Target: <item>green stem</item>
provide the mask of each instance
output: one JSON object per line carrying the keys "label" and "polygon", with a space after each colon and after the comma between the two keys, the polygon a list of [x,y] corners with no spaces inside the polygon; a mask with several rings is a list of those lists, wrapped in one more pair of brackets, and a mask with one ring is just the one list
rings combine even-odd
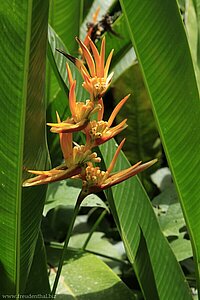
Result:
{"label": "green stem", "polygon": [[113,257],[110,256],[105,254],[99,253],[95,251],[85,249],[84,251],[87,253],[93,254],[98,256],[112,260],[120,263],[128,265],[129,264],[131,264],[126,260],[124,260]]}
{"label": "green stem", "polygon": [[[124,260],[113,257],[105,254],[101,253],[91,250],[84,249],[84,250],[80,248],[68,247],[68,249],[74,251],[74,252],[83,253],[90,253],[100,257],[105,258],[127,265],[131,265],[131,264],[128,260]],[[56,247],[54,248],[59,249],[61,248],[59,244],[55,243],[51,243],[51,246]]]}
{"label": "green stem", "polygon": [[85,249],[87,246],[94,232],[105,216],[107,212],[105,209],[100,215],[97,220],[94,224],[86,240],[85,241],[84,246],[83,244],[82,250],[86,250]]}
{"label": "green stem", "polygon": [[56,275],[56,276],[52,290],[51,295],[54,296],[55,296],[56,291],[59,280],[61,274],[62,268],[64,261],[65,256],[69,241],[70,238],[72,233],[74,224],[79,211],[80,205],[83,200],[85,197],[85,195],[81,191],[79,195],[75,206],[73,215],[71,220],[70,223],[67,233],[61,256],[59,262],[58,269]]}

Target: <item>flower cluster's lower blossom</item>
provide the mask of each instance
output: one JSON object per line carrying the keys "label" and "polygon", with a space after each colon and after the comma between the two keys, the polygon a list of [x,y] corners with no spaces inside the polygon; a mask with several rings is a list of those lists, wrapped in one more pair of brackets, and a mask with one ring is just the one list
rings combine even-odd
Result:
{"label": "flower cluster's lower blossom", "polygon": [[[87,99],[85,102],[77,101],[75,90],[77,81],[73,79],[71,71],[67,63],[67,70],[69,82],[69,104],[71,116],[62,122],[57,112],[57,123],[47,123],[51,128],[52,132],[59,134],[60,138],[60,144],[63,155],[64,162],[60,165],[48,171],[41,171],[29,170],[28,172],[37,176],[24,181],[23,186],[25,187],[38,185],[66,179],[71,177],[76,178],[81,178],[83,183],[82,192],[85,195],[103,190],[119,183],[133,176],[149,167],[156,162],[156,159],[143,164],[139,162],[127,169],[114,173],[112,172],[118,156],[126,139],[124,139],[119,145],[109,167],[106,171],[102,171],[97,165],[101,160],[96,153],[92,151],[94,147],[104,143],[114,137],[127,127],[127,119],[124,119],[119,125],[112,126],[114,120],[116,116],[129,97],[128,95],[122,99],[114,109],[107,121],[103,120],[104,106],[102,97],[110,85],[113,74],[108,75],[109,66],[112,58],[113,50],[109,55],[105,64],[105,37],[102,41],[100,54],[89,36],[88,35],[85,43],[76,38],[81,49],[82,57],[86,63],[86,67],[82,60],[75,58],[61,50],[58,50],[74,63],[80,72],[84,81],[82,85],[90,94],[90,99]],[[82,131],[86,138],[86,145],[79,145],[73,142],[73,133],[77,131]]]}

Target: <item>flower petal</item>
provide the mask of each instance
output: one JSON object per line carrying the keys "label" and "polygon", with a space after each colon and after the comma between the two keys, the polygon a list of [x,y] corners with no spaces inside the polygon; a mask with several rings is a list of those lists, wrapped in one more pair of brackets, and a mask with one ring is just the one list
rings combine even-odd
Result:
{"label": "flower petal", "polygon": [[113,169],[117,159],[122,148],[124,144],[126,139],[124,138],[121,142],[117,149],[111,162],[107,170],[107,172],[110,174],[111,173]]}
{"label": "flower petal", "polygon": [[157,162],[157,158],[146,163],[142,164],[139,162],[129,168],[118,172],[112,175],[108,178],[104,184],[102,184],[101,189],[106,189],[119,183],[129,178],[134,176],[140,172],[148,168]]}
{"label": "flower petal", "polygon": [[83,52],[84,57],[86,61],[92,77],[94,77],[96,74],[94,61],[91,54],[90,53],[88,49],[77,36],[76,39],[80,46]]}
{"label": "flower petal", "polygon": [[99,74],[100,70],[100,63],[101,61],[99,53],[95,45],[91,39],[89,39],[90,43],[90,45],[94,58],[96,66],[96,73],[97,77],[100,77],[100,72]]}
{"label": "flower petal", "polygon": [[69,97],[69,102],[70,110],[73,118],[76,114],[76,96],[75,91],[76,85],[76,81],[73,81],[72,85],[70,86]]}
{"label": "flower petal", "polygon": [[115,49],[112,49],[107,59],[106,64],[104,70],[104,78],[107,78],[108,72],[110,65],[114,50]]}
{"label": "flower petal", "polygon": [[101,106],[101,108],[98,113],[98,118],[97,116],[98,121],[99,121],[103,120],[104,110],[104,105],[102,97],[101,97],[98,102]]}
{"label": "flower petal", "polygon": [[[57,181],[66,179],[76,175],[80,173],[81,172],[81,168],[77,166],[76,167],[70,168],[66,170],[57,170],[60,171],[55,174],[49,175],[40,175],[29,179],[24,181],[22,185],[23,187],[27,187],[39,185],[46,184]],[[54,170],[53,168],[52,171]],[[52,170],[48,171],[49,172]]]}
{"label": "flower petal", "polygon": [[70,86],[71,87],[74,81],[72,75],[71,70],[67,62],[66,65],[68,76],[68,78]]}
{"label": "flower petal", "polygon": [[103,78],[104,76],[104,67],[105,51],[105,37],[103,37],[101,45],[100,56],[100,69],[99,67],[100,73],[99,71],[100,76],[98,76]]}
{"label": "flower petal", "polygon": [[114,109],[108,121],[108,126],[110,127],[112,124],[116,116],[122,107],[126,102],[128,99],[130,95],[129,93],[128,95],[121,100]]}

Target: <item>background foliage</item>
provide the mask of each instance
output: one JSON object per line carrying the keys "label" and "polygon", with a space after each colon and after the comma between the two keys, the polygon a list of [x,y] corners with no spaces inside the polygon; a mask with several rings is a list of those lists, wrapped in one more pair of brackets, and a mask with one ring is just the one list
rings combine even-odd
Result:
{"label": "background foliage", "polygon": [[[118,36],[106,32],[106,56],[113,47],[115,50],[111,68],[115,75],[111,88],[104,97],[107,118],[115,105],[128,93],[132,94],[116,121],[117,124],[128,115],[128,128],[117,137],[119,142],[125,135],[127,140],[124,149],[126,156],[122,153],[116,165],[116,170],[123,169],[139,160],[145,161],[158,157],[159,163],[139,177],[135,177],[99,195],[92,195],[83,202],[77,219],[57,291],[60,299],[162,299],[192,299],[199,288],[200,254],[199,158],[200,148],[199,60],[199,17],[200,6],[196,0],[168,1],[164,2],[160,0],[150,1],[126,0],[92,1],[40,0],[0,2],[1,54],[2,60],[0,93],[1,97],[0,142],[0,189],[1,193],[0,210],[0,294],[45,294],[50,292],[63,242],[72,216],[76,198],[81,188],[79,181],[70,180],[50,185],[47,191],[45,186],[23,189],[20,184],[28,176],[25,169],[50,169],[50,157],[52,166],[58,165],[62,159],[57,135],[51,133],[44,123],[55,121],[56,110],[64,120],[69,114],[67,73],[65,68],[66,59],[57,52],[56,47],[74,56],[78,56],[78,47],[74,37],[79,36],[84,40],[87,22],[91,22],[93,13],[100,6],[99,20],[108,12],[113,18],[112,28]],[[102,158],[102,168],[110,163],[117,144],[111,141],[99,147]],[[81,87],[82,80],[74,66],[70,64],[77,81],[77,98],[83,101],[89,96]],[[78,134],[74,137],[76,142],[83,143],[82,135]]]}

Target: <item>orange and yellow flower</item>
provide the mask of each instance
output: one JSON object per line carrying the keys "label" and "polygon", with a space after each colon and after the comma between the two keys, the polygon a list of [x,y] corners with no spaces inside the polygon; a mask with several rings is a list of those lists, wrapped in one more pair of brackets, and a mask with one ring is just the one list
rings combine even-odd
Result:
{"label": "orange and yellow flower", "polygon": [[116,116],[122,107],[126,102],[128,99],[130,95],[128,95],[122,99],[115,108],[107,122],[102,120],[103,114],[99,114],[98,121],[94,120],[90,121],[84,131],[86,134],[86,143],[90,148],[100,145],[109,140],[115,136],[127,127],[126,123],[127,119],[125,119],[120,123],[117,125],[113,127],[111,127]]}
{"label": "orange and yellow flower", "polygon": [[90,99],[93,101],[97,101],[103,96],[110,85],[113,76],[113,72],[108,76],[108,72],[114,50],[111,51],[105,64],[105,38],[102,39],[100,54],[95,45],[88,36],[89,41],[89,45],[91,49],[91,53],[85,44],[77,37],[75,38],[79,44],[82,51],[82,54],[87,64],[88,70],[84,64],[83,61],[68,54],[61,50],[56,49],[65,56],[76,65],[80,72],[84,80],[82,86],[88,91],[90,95]]}
{"label": "orange and yellow flower", "polygon": [[[101,160],[94,151],[94,154],[87,146],[81,145],[82,146],[77,145],[73,147],[72,137],[72,133],[60,133],[60,143],[64,158],[64,163],[55,168],[48,171],[42,171],[28,170],[28,172],[38,176],[27,180],[23,184],[24,187],[39,185],[66,179],[74,176],[80,174],[85,166],[89,161],[94,163],[102,161]],[[59,123],[59,118],[58,121]]]}
{"label": "orange and yellow flower", "polygon": [[85,196],[91,193],[101,192],[99,191],[106,189],[119,183],[131,177],[148,168],[154,164],[158,160],[156,159],[143,164],[142,163],[141,161],[132,166],[127,169],[115,173],[111,173],[115,165],[117,159],[125,141],[125,138],[119,145],[107,171],[101,171],[99,167],[94,167],[92,163],[90,162],[89,162],[84,175],[82,175],[83,185],[82,192]]}
{"label": "orange and yellow flower", "polygon": [[91,54],[88,48],[82,43],[80,39],[76,38],[81,48],[89,70],[89,72],[85,67],[82,62],[78,61],[76,64],[80,71],[84,79],[83,86],[89,93],[92,100],[98,100],[104,95],[110,84],[113,76],[113,72],[108,76],[108,72],[114,50],[111,51],[105,64],[105,37],[104,37],[101,44],[101,49],[99,53],[95,45],[89,37],[89,45],[93,54]]}
{"label": "orange and yellow flower", "polygon": [[[24,187],[39,185],[69,178],[81,178],[83,182],[83,186],[82,190],[83,196],[95,192],[103,190],[119,183],[133,176],[154,164],[158,160],[153,160],[143,164],[139,162],[127,169],[112,174],[115,163],[125,141],[125,138],[119,146],[107,171],[102,171],[95,165],[101,161],[95,152],[92,152],[92,148],[102,144],[115,136],[127,127],[126,119],[116,126],[112,127],[113,122],[116,116],[129,97],[129,94],[121,100],[112,112],[108,121],[103,121],[104,107],[102,97],[110,85],[113,74],[108,75],[108,71],[113,53],[113,49],[110,53],[105,64],[105,38],[102,39],[100,54],[88,34],[87,39],[87,46],[76,38],[80,46],[86,65],[80,60],[60,50],[58,50],[74,63],[79,70],[84,80],[82,85],[90,93],[90,99],[85,102],[86,103],[77,101],[75,91],[77,81],[73,79],[71,71],[67,63],[67,69],[69,84],[69,105],[71,113],[71,117],[62,122],[57,112],[57,123],[48,123],[52,132],[59,133],[60,139],[60,144],[64,159],[64,163],[48,171],[40,171],[28,170],[28,172],[37,176],[27,180],[23,183]],[[73,138],[72,133],[76,131],[83,131],[86,136],[86,145],[80,145],[73,143]],[[97,120],[90,118],[97,112]]]}

